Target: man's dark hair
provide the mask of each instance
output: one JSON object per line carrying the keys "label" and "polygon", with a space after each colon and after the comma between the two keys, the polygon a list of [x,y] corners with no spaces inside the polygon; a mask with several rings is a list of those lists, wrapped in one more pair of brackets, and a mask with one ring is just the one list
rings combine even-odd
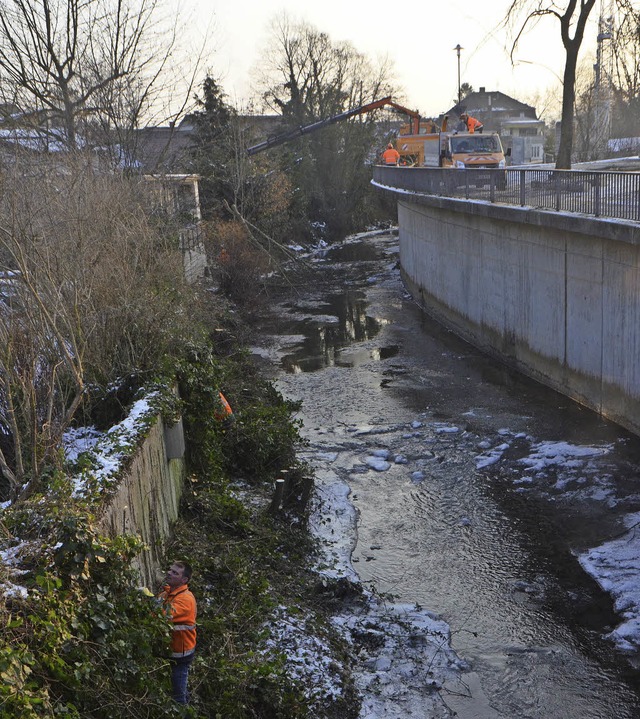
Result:
{"label": "man's dark hair", "polygon": [[180,567],[183,571],[183,575],[184,579],[188,582],[191,578],[193,573],[191,565],[189,563],[182,561],[176,561],[172,563],[178,567]]}

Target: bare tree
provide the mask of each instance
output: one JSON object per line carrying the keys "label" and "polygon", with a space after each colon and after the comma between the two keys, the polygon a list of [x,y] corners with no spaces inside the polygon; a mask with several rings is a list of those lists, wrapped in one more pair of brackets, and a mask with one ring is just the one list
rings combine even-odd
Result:
{"label": "bare tree", "polygon": [[0,474],[13,497],[37,489],[44,469],[57,463],[62,435],[87,400],[87,387],[104,387],[130,376],[146,377],[189,338],[196,305],[184,280],[181,256],[175,240],[177,226],[167,218],[153,218],[146,209],[143,181],[96,172],[82,156],[72,155],[65,159],[17,158],[15,166],[4,171],[6,185],[0,199]]}
{"label": "bare tree", "polygon": [[5,118],[10,114],[22,124],[28,119],[48,136],[73,148],[77,148],[79,129],[86,133],[92,125],[135,125],[148,100],[151,86],[166,66],[175,42],[175,34],[167,30],[160,12],[160,0],[6,0],[0,4],[0,93],[5,105]]}
{"label": "bare tree", "polygon": [[[260,90],[266,106],[281,113],[284,125],[299,126],[336,115],[392,93],[391,67],[388,61],[374,63],[348,43],[335,43],[324,33],[305,23],[292,23],[285,14],[274,21],[268,49],[261,65]],[[375,153],[375,124],[373,114],[360,115],[307,136],[288,146],[281,154],[297,189],[292,212],[304,224],[311,220],[319,227],[327,227],[330,234],[339,235],[359,224],[367,198],[370,176],[367,163]],[[289,155],[292,150],[299,153],[304,162],[291,162]]]}
{"label": "bare tree", "polygon": [[579,52],[583,39],[587,21],[595,4],[595,0],[569,0],[563,10],[554,0],[513,0],[505,17],[505,24],[516,28],[515,38],[512,44],[511,53],[512,60],[520,39],[530,27],[543,17],[551,16],[559,22],[562,42],[565,49],[565,65],[563,75],[562,115],[561,136],[556,165],[560,169],[569,169],[571,165],[574,131],[575,93],[576,72]]}
{"label": "bare tree", "polygon": [[391,66],[386,60],[376,66],[348,42],[334,43],[328,35],[319,31],[307,23],[293,23],[286,14],[278,17],[272,22],[271,37],[265,57],[261,64],[262,70],[258,83],[266,107],[298,122],[303,122],[323,118],[391,93]]}
{"label": "bare tree", "polygon": [[638,137],[640,132],[640,9],[628,0],[618,0],[619,11],[616,18],[611,20],[613,35],[611,48],[613,53],[612,88],[614,104],[613,129],[616,137]]}
{"label": "bare tree", "polygon": [[613,45],[615,86],[624,101],[628,102],[640,96],[640,8],[634,6],[630,0],[618,0],[619,11],[617,24],[613,27],[615,34]]}
{"label": "bare tree", "polygon": [[603,137],[606,128],[599,126],[599,98],[593,70],[595,58],[591,55],[585,58],[577,67],[575,100],[574,137],[573,157],[578,162],[584,162],[597,158],[602,147],[607,145]]}

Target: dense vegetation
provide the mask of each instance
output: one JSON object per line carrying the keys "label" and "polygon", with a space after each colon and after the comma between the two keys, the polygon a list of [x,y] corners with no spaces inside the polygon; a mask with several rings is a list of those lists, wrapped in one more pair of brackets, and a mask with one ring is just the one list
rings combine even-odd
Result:
{"label": "dense vegetation", "polygon": [[[183,415],[188,447],[188,478],[181,515],[166,556],[186,558],[196,567],[193,588],[199,600],[199,652],[191,674],[195,700],[187,714],[211,718],[352,716],[353,694],[348,681],[337,672],[336,683],[343,686],[342,698],[329,700],[313,694],[302,679],[289,677],[284,657],[267,641],[278,612],[307,618],[315,634],[326,636],[338,658],[342,649],[323,618],[323,603],[310,568],[313,548],[306,531],[305,507],[296,501],[312,478],[295,456],[300,443],[294,404],[286,401],[256,371],[242,346],[247,332],[242,308],[232,306],[206,283],[189,285],[184,281],[175,220],[151,199],[142,180],[104,173],[74,156],[68,163],[15,165],[13,190],[4,192],[0,208],[6,233],[0,238],[0,252],[6,276],[3,293],[0,414],[2,465],[1,552],[0,717],[149,718],[178,716],[178,708],[169,698],[166,653],[169,629],[150,591],[141,591],[130,561],[143,549],[135,537],[110,538],[100,533],[98,519],[108,493],[92,475],[93,465],[83,454],[72,467],[62,453],[64,432],[88,426],[103,431],[124,417],[135,400],[153,394],[152,408],[171,419]],[[251,241],[242,245],[246,262],[233,267],[243,287],[256,286],[256,295],[246,294],[251,311],[260,297],[259,274],[266,263],[281,261]],[[285,469],[294,480],[282,511],[268,512],[273,479]],[[223,388],[237,419],[228,429],[214,418],[217,388]],[[88,492],[75,494],[74,474],[82,468]],[[177,381],[182,397],[177,404],[167,388]],[[147,419],[140,426],[140,440],[151,425]],[[225,226],[219,217],[210,224]]]}
{"label": "dense vegetation", "polygon": [[[199,648],[191,679],[195,699],[188,715],[206,717],[306,717],[313,702],[308,690],[288,677],[284,656],[264,649],[275,607],[289,606],[294,614],[314,615],[317,631],[322,633],[321,602],[313,591],[316,581],[308,568],[312,547],[303,522],[305,507],[294,501],[275,515],[268,511],[270,482],[285,468],[294,476],[292,498],[297,497],[309,471],[297,462],[295,451],[300,441],[291,403],[284,401],[268,382],[261,379],[244,353],[231,341],[232,354],[220,354],[210,342],[189,346],[183,356],[175,358],[189,450],[189,481],[168,557],[186,558],[197,570],[191,586],[199,600]],[[95,519],[102,497],[72,498],[72,477],[54,470],[37,493],[3,511],[3,528],[21,541],[23,574],[19,583],[29,594],[6,596],[1,605],[3,628],[0,649],[0,717],[177,717],[178,708],[168,697],[168,674],[165,656],[169,628],[148,591],[141,591],[128,563],[142,547],[134,537],[109,538],[99,535]],[[213,415],[213,388],[223,386],[234,406],[235,423],[226,429]],[[348,686],[343,700],[315,708],[313,716],[350,716]]]}

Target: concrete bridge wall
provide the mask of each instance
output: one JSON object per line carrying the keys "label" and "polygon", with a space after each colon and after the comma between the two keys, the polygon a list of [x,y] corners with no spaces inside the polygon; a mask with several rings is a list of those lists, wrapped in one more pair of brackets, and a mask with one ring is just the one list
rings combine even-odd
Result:
{"label": "concrete bridge wall", "polygon": [[485,203],[398,192],[400,258],[404,279],[411,292],[429,312],[479,348],[640,434],[640,225]]}

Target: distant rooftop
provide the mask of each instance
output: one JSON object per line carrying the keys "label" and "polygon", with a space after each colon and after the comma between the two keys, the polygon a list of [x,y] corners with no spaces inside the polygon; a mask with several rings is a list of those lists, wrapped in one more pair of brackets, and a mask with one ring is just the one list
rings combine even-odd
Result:
{"label": "distant rooftop", "polygon": [[145,173],[169,173],[191,174],[194,170],[193,165],[192,150],[194,146],[193,133],[193,124],[185,119],[179,125],[159,126],[142,128],[136,132],[136,159]]}

